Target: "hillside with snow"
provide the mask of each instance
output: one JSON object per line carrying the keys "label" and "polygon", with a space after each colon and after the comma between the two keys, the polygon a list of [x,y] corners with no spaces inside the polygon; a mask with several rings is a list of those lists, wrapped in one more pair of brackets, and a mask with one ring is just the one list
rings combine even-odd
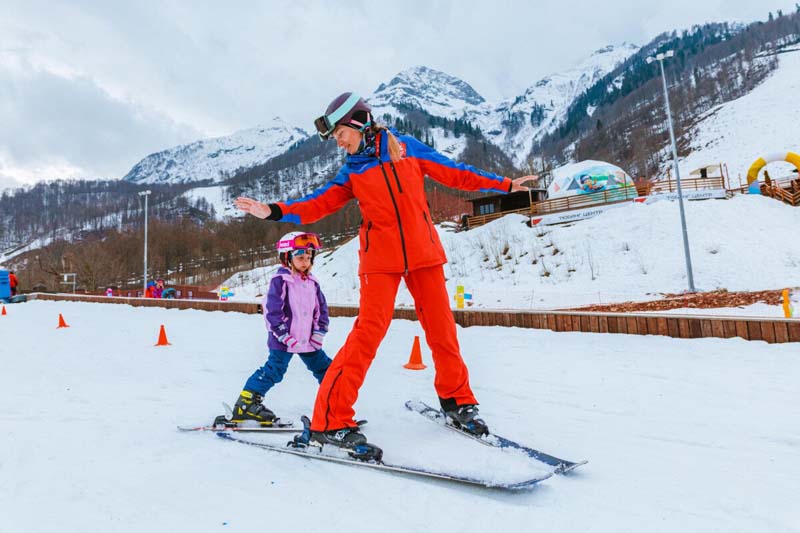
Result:
{"label": "hillside with snow", "polygon": [[[626,301],[656,300],[666,293],[680,293],[688,289],[677,202],[663,201],[649,204],[635,204],[610,210],[593,218],[567,225],[529,228],[522,215],[509,215],[468,232],[453,233],[439,225],[438,230],[449,261],[445,268],[449,294],[455,294],[457,285],[463,285],[466,292],[473,294],[474,307],[494,309],[548,309]],[[800,240],[793,237],[800,222],[800,210],[762,196],[741,195],[728,200],[689,201],[685,203],[695,285],[700,290],[750,291],[800,286]],[[330,303],[357,305],[359,282],[357,274],[358,240],[354,239],[332,253],[321,253],[314,270]],[[241,299],[250,299],[264,293],[275,266],[237,274],[226,282]],[[402,284],[397,299],[398,305],[414,305],[410,294]],[[778,307],[770,311],[775,316],[783,316]]]}
{"label": "hillside with snow", "polygon": [[[582,63],[562,73],[556,73],[539,81],[519,96],[499,103],[489,103],[466,82],[452,75],[423,66],[406,69],[365,97],[373,107],[375,116],[381,118],[386,114],[401,118],[408,107],[421,109],[436,117],[467,120],[482,129],[488,140],[496,144],[518,164],[525,162],[535,139],[557,126],[564,117],[568,107],[574,98],[639,49],[635,45],[624,44],[620,46],[610,46],[595,52]],[[228,136],[198,141],[150,155],[135,165],[123,179],[141,183],[184,183],[203,180],[222,181],[240,170],[251,168],[278,156],[309,135],[303,128],[290,126],[277,117],[266,126],[241,131]],[[534,108],[539,115],[532,118]]]}
{"label": "hillside with snow", "polygon": [[[743,97],[721,105],[707,113],[685,136],[690,145],[690,154],[679,161],[682,175],[687,176],[690,171],[705,165],[726,164],[733,188],[746,181],[747,171],[754,161],[763,156],[779,152],[800,152],[800,107],[797,103],[800,92],[800,48],[792,48],[779,55],[779,67],[760,85]],[[794,167],[781,162],[768,165],[767,169],[773,177],[788,175]]]}
{"label": "hillside with snow", "polygon": [[518,168],[524,168],[536,141],[544,135],[553,131],[564,121],[569,107],[576,98],[640,49],[637,45],[626,43],[616,46],[611,45],[596,51],[591,56],[572,68],[543,78],[527,89],[522,95],[494,104],[486,104],[465,109],[466,118],[479,127],[490,140],[510,155]]}
{"label": "hillside with snow", "polygon": [[133,167],[123,179],[139,183],[183,183],[208,180],[222,181],[232,176],[237,170],[246,169],[266,161],[286,151],[294,144],[308,137],[309,133],[301,128],[288,125],[278,116],[265,125],[237,132],[228,136],[202,140],[149,155]]}

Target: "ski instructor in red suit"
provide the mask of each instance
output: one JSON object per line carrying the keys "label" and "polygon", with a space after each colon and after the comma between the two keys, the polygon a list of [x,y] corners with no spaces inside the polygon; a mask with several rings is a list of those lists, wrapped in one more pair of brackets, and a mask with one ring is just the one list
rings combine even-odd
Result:
{"label": "ski instructor in red suit", "polygon": [[505,193],[529,190],[521,183],[538,179],[535,175],[509,179],[452,161],[416,139],[375,123],[370,107],[357,94],[347,92],[333,100],[323,115],[314,122],[323,141],[333,137],[347,155],[345,164],[331,181],[303,198],[270,204],[243,197],[235,199],[236,207],[259,218],[307,225],[337,211],[352,199],[358,200],[363,220],[360,230],[359,268],[360,288],[359,314],[344,344],[336,355],[319,388],[311,423],[311,442],[349,449],[372,447],[355,422],[353,406],[368,369],[391,322],[397,290],[402,277],[410,291],[435,365],[434,385],[443,411],[456,425],[476,435],[488,434],[487,424],[478,416],[477,401],[470,386],[467,368],[461,355],[443,271],[446,257],[431,217],[424,188],[425,175],[443,184],[460,190]]}

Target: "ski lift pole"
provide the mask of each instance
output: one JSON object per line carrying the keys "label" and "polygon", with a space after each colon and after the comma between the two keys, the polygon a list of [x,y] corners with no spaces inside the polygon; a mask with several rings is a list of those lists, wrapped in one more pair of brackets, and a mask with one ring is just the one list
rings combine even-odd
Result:
{"label": "ski lift pole", "polygon": [[672,121],[667,87],[663,64],[665,58],[673,57],[674,53],[671,49],[652,57],[646,58],[647,64],[657,60],[659,63],[665,99],[665,109],[667,115],[673,160],[673,164],[675,172],[680,214],[686,268],[689,288],[689,292],[696,292],[694,284],[692,267],[683,200],[680,174],[679,171],[677,150]]}

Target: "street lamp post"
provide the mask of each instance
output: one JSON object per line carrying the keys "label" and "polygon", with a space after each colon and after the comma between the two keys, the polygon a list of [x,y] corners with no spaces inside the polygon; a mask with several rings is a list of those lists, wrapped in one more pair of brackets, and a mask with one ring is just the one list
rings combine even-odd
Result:
{"label": "street lamp post", "polygon": [[148,234],[148,198],[151,193],[151,190],[147,190],[137,193],[144,198],[144,257],[143,292],[142,297],[146,296],[148,270],[147,265],[147,256]]}
{"label": "street lamp post", "polygon": [[696,292],[694,284],[691,259],[682,193],[680,173],[679,172],[677,150],[672,121],[667,87],[663,64],[664,59],[673,57],[675,51],[671,50],[666,51],[658,54],[654,57],[646,57],[647,64],[657,61],[659,62],[665,100],[665,107],[669,129],[674,169],[676,178],[684,251],[687,275],[689,288],[689,292]]}

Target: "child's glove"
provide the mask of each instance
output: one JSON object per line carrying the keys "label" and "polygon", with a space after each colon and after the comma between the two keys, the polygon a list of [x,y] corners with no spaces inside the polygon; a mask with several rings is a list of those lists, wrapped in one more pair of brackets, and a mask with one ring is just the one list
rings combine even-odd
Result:
{"label": "child's glove", "polygon": [[311,337],[309,343],[310,341],[311,346],[317,350],[321,349],[323,344],[324,334],[323,332],[314,332]]}
{"label": "child's glove", "polygon": [[298,345],[298,341],[295,337],[290,334],[286,334],[286,335],[279,337],[279,341],[287,346],[287,349],[290,351]]}

